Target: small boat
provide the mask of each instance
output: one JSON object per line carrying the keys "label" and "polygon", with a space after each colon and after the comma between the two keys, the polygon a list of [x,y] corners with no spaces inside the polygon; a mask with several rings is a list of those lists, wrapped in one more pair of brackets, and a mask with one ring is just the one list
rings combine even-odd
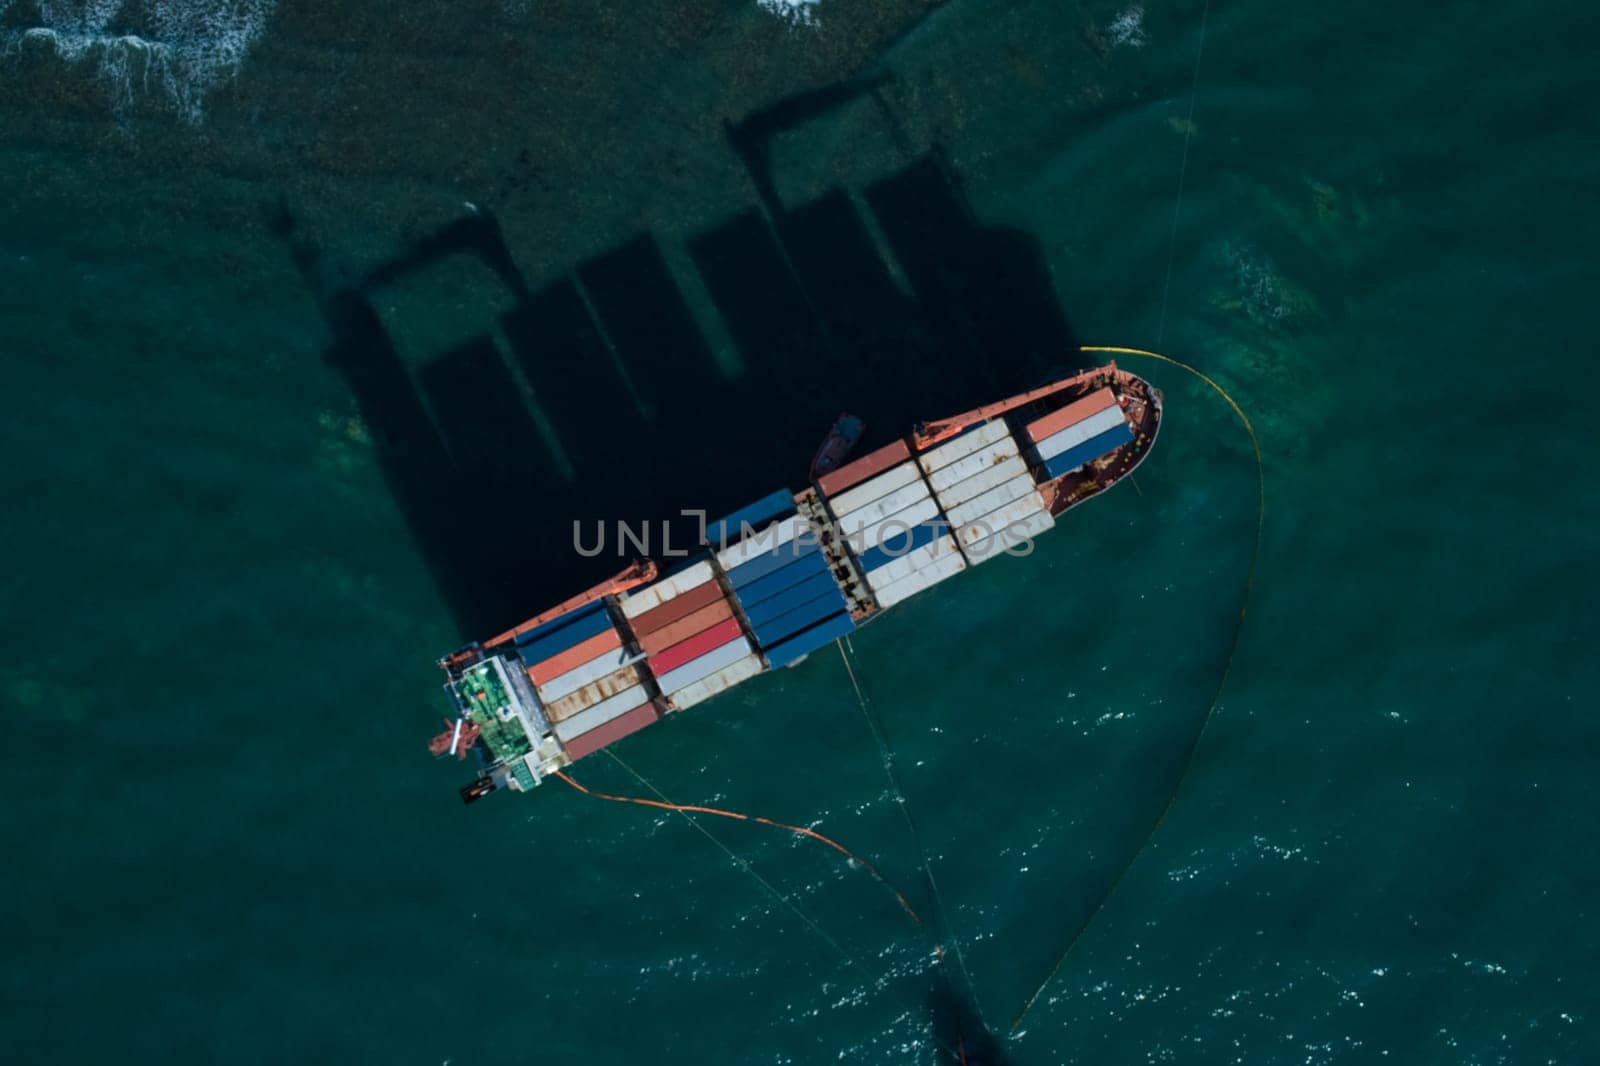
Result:
{"label": "small boat", "polygon": [[865,423],[858,417],[846,413],[840,415],[831,428],[811,463],[810,476],[813,482],[837,468],[860,440],[865,430]]}

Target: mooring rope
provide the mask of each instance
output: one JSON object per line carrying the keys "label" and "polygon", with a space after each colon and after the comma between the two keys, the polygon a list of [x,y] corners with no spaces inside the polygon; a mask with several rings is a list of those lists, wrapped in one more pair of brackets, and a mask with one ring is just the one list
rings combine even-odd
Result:
{"label": "mooring rope", "polygon": [[[950,942],[969,995],[981,1022],[982,1012],[975,985],[964,958],[959,939],[950,920],[930,859],[910,810],[910,806],[893,763],[893,755],[884,731],[872,711],[870,703],[859,681],[851,659],[853,648],[845,637],[837,643],[857,700],[878,748],[881,762],[921,864],[922,871],[928,883],[944,938]],[[935,952],[942,958],[942,948],[936,943]]]}
{"label": "mooring rope", "polygon": [[1266,493],[1263,455],[1256,432],[1240,405],[1213,379],[1194,367],[1166,355],[1137,348],[1101,346],[1081,346],[1083,352],[1132,355],[1151,358],[1176,366],[1194,375],[1221,396],[1233,411],[1248,434],[1254,454],[1258,478],[1258,507],[1255,534],[1238,616],[1217,686],[1200,724],[1184,756],[1179,774],[1165,805],[1138,847],[1118,873],[1095,908],[1072,936],[1057,961],[1010,1024],[1014,1034],[1031,1009],[1071,956],[1077,945],[1113,896],[1128,873],[1151,842],[1173,808],[1193,766],[1200,743],[1211,722],[1224,691],[1239,644],[1253,586],[1263,538]]}

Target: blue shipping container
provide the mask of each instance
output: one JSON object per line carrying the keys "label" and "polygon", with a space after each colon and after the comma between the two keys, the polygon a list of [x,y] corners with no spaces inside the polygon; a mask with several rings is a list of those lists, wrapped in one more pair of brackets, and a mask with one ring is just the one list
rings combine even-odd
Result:
{"label": "blue shipping container", "polygon": [[595,600],[516,636],[515,643],[519,645],[530,643],[582,619],[602,611],[604,604],[604,600]]}
{"label": "blue shipping container", "polygon": [[814,573],[809,577],[757,603],[749,603],[741,596],[740,604],[751,626],[758,626],[830,591],[838,595],[842,604],[844,599],[832,574],[825,571]]}
{"label": "blue shipping container", "polygon": [[821,552],[813,552],[802,556],[776,571],[738,589],[736,595],[742,607],[748,609],[804,581],[812,579],[818,574],[827,574],[829,569],[826,558]]}
{"label": "blue shipping container", "polygon": [[1105,454],[1134,439],[1134,435],[1127,423],[1121,423],[1056,456],[1045,463],[1046,480],[1053,479]]}
{"label": "blue shipping container", "polygon": [[765,552],[755,558],[728,571],[729,582],[737,590],[759,579],[783,569],[807,556],[822,554],[817,544],[805,537],[806,543],[802,544],[798,539],[780,547],[777,552]]}
{"label": "blue shipping container", "polygon": [[836,591],[818,597],[761,625],[752,627],[752,633],[761,648],[770,647],[833,615],[845,610],[843,599]]}
{"label": "blue shipping container", "polygon": [[781,489],[716,521],[707,523],[705,534],[707,541],[716,551],[738,542],[743,536],[746,525],[753,532],[796,511],[792,491]]}
{"label": "blue shipping container", "polygon": [[848,613],[843,613],[826,620],[815,626],[764,650],[763,654],[772,668],[784,666],[817,649],[855,630],[855,623]]}
{"label": "blue shipping container", "polygon": [[916,525],[904,532],[885,537],[875,546],[869,546],[858,558],[864,570],[869,572],[932,542],[940,536],[950,531],[948,523],[927,522]]}
{"label": "blue shipping container", "polygon": [[612,622],[602,603],[597,611],[585,608],[556,620],[565,623],[552,631],[546,631],[546,625],[528,633],[535,638],[524,643],[519,637],[518,652],[524,663],[530,666],[560,653],[613,627]]}

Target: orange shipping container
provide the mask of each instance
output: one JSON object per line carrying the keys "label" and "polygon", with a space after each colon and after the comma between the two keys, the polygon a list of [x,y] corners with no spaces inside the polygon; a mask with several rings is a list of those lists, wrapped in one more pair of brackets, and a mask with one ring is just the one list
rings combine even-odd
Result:
{"label": "orange shipping container", "polygon": [[732,607],[724,598],[675,622],[640,637],[640,645],[647,654],[654,655],[710,627],[734,617]]}
{"label": "orange shipping container", "polygon": [[613,629],[608,629],[556,655],[528,667],[527,672],[536,685],[543,684],[591,660],[608,651],[621,647],[620,635]]}
{"label": "orange shipping container", "polygon": [[1026,428],[1030,438],[1036,443],[1116,403],[1115,397],[1109,388],[1103,388],[1093,393],[1028,424]]}
{"label": "orange shipping container", "polygon": [[720,585],[714,580],[702,584],[633,619],[633,627],[636,634],[643,636],[683,618],[724,598]]}
{"label": "orange shipping container", "polygon": [[910,450],[903,441],[896,441],[849,463],[819,479],[817,484],[825,495],[832,496],[849,488],[910,458]]}

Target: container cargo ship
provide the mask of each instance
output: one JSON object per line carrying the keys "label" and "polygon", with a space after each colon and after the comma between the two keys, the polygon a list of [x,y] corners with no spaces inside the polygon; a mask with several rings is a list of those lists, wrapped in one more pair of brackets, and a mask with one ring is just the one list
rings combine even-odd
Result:
{"label": "container cargo ship", "polygon": [[502,788],[528,792],[545,777],[674,713],[682,712],[765,672],[795,664],[915,594],[1001,555],[1025,555],[1061,514],[1130,475],[1149,453],[1159,430],[1163,400],[1158,390],[1113,362],[941,421],[921,424],[908,436],[822,473],[800,493],[780,489],[716,521],[703,523],[700,551],[666,573],[647,560],[489,640],[469,645],[440,660],[455,715],[429,744],[434,755],[478,756],[482,770],[460,793],[466,803]]}

